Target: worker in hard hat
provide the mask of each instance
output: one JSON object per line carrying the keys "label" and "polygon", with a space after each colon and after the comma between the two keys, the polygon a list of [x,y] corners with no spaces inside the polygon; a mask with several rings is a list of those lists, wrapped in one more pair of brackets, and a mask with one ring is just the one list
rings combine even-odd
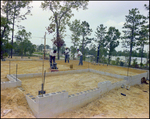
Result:
{"label": "worker in hard hat", "polygon": [[50,53],[50,67],[52,67],[52,60],[54,64],[55,62],[55,58],[57,54],[55,49],[53,50],[51,50]]}
{"label": "worker in hard hat", "polygon": [[68,64],[69,62],[69,50],[67,46],[64,53],[65,57],[65,64],[68,59]]}

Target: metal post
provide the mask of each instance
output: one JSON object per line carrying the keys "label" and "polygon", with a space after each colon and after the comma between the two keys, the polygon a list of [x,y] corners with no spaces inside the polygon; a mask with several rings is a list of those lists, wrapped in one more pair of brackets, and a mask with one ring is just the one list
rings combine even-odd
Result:
{"label": "metal post", "polygon": [[18,64],[16,64],[16,82],[17,80],[17,70]]}
{"label": "metal post", "polygon": [[[42,93],[43,91],[44,93],[44,85],[45,79],[46,69],[44,72],[44,81],[42,85]],[[42,98],[43,96],[43,92],[42,94]]]}

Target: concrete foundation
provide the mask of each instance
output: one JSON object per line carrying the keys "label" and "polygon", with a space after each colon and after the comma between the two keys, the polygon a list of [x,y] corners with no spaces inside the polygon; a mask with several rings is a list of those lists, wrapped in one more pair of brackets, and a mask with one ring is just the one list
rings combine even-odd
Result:
{"label": "concrete foundation", "polygon": [[[70,73],[74,73],[91,72],[105,75],[113,77],[125,79],[123,80],[115,83],[111,83],[111,81],[109,81],[99,82],[95,88],[90,90],[83,91],[75,94],[69,95],[68,96],[68,92],[64,91],[52,93],[45,94],[34,97],[30,94],[26,94],[26,99],[30,108],[35,116],[35,117],[39,118],[39,117],[43,118],[50,117],[55,117],[59,114],[79,108],[87,104],[100,97],[100,95],[101,95],[111,90],[116,88],[120,88],[123,85],[129,85],[131,86],[137,84],[141,84],[141,78],[149,76],[149,71],[147,75],[147,73],[143,73],[138,75],[126,77],[127,76],[118,75],[105,72],[103,72],[91,69],[84,69],[80,70],[63,71],[55,72],[50,72],[46,73],[46,76],[55,75],[66,74]],[[1,82],[1,89],[11,88],[12,87],[21,86],[21,82],[18,78],[42,76],[42,73],[35,73],[31,74],[21,74],[17,75],[17,80],[15,75],[7,75],[7,78],[11,81],[5,82]]]}

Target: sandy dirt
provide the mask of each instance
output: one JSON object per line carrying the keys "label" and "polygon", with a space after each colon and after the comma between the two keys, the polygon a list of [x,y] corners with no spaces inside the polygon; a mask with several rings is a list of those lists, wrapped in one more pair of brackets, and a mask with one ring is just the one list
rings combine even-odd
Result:
{"label": "sandy dirt", "polygon": [[[104,118],[105,117],[122,117],[126,118],[135,117],[149,117],[149,91],[149,85],[143,84],[140,85],[132,86],[131,85],[130,90],[123,89],[119,89],[113,90],[101,96],[101,98],[96,100],[77,110],[60,115],[57,117],[86,117],[95,118],[100,117]],[[26,91],[29,92],[28,91],[27,89],[23,92],[16,88],[10,88],[12,89],[1,90],[1,117],[8,118],[12,117],[15,118],[23,118],[21,117],[28,118],[34,118],[32,112],[29,107],[25,98]],[[127,76],[127,68],[122,67],[95,65],[85,62],[83,62],[83,66],[78,66],[79,61],[72,61],[71,59],[70,63],[65,63],[64,60],[56,61],[56,62],[60,72],[61,71],[70,70],[70,64],[73,64],[73,70],[81,69],[85,69],[89,68],[102,71],[123,75]],[[11,61],[11,74],[15,74],[16,72],[16,64],[18,64],[18,74],[37,73],[41,73],[42,71],[42,61]],[[6,75],[9,74],[9,61],[1,61],[1,79],[6,79]],[[70,85],[70,86],[74,87],[78,86],[79,88],[81,84],[86,88],[85,83],[86,85],[93,84],[89,87],[92,88],[96,82],[92,81],[92,84],[90,77],[86,78],[90,79],[89,82],[82,81],[82,80],[77,83]],[[70,83],[71,84],[68,77],[72,78],[72,82],[75,77],[79,74],[74,74],[75,76],[73,77],[68,75],[69,76],[65,79],[65,75],[61,77],[63,77],[66,81],[61,84],[63,85],[55,85],[53,88],[54,93],[57,88],[57,87],[61,88],[65,85]],[[129,76],[140,74],[146,72],[144,71],[132,69],[129,69]],[[49,72],[49,61],[45,61],[44,66],[44,70],[46,70],[46,72]],[[39,89],[41,90],[41,85],[39,82],[39,86],[35,85],[29,87],[33,88],[37,88],[37,94]],[[5,115],[3,115],[4,113],[3,112],[7,109],[11,109],[12,111]],[[47,79],[44,81],[49,81],[49,83],[55,83],[51,79]],[[124,92],[127,96],[123,96],[119,94]],[[63,80],[58,77],[60,76],[56,76],[56,79],[63,81]],[[37,77],[37,79],[32,79],[35,80],[41,80],[41,79]],[[25,82],[24,84],[28,82],[28,80],[24,80]],[[143,92],[143,90],[144,90],[148,91],[148,92]],[[84,76],[84,75],[80,77],[81,78],[85,77]],[[66,89],[62,89],[60,90],[64,90]],[[94,76],[96,77],[95,73]],[[25,84],[24,87],[22,88],[25,88]]]}
{"label": "sandy dirt", "polygon": [[[30,118],[34,117],[30,108],[29,107],[25,97],[24,93],[20,91],[16,88],[10,88],[12,89],[8,89],[1,91],[1,118],[26,118],[30,117]],[[4,114],[3,112],[7,109],[9,109],[13,110],[5,115]]]}
{"label": "sandy dirt", "polygon": [[[9,74],[9,67],[10,69],[10,74],[16,74],[16,64],[18,64],[17,74],[21,74],[36,73],[40,73],[42,72],[42,68],[43,62],[41,61],[10,61],[10,68],[9,65],[9,61],[1,61],[1,79],[6,77],[7,74]],[[73,64],[73,70],[85,69],[89,68],[105,72],[107,72],[115,74],[123,75],[127,76],[127,72],[127,68],[123,67],[110,66],[104,65],[92,65],[91,63],[85,62],[83,60],[83,66],[78,66],[79,61],[78,60],[72,61],[74,60],[70,60],[70,63],[65,63],[64,60],[58,60],[60,61],[56,61],[59,71],[71,70],[70,68],[70,64]],[[147,71],[133,69],[129,68],[129,73],[128,75],[131,76],[146,72]],[[44,63],[44,70],[46,70],[46,72],[49,72],[50,65],[48,60],[45,60]]]}
{"label": "sandy dirt", "polygon": [[[129,90],[127,90],[123,88],[111,90],[110,92],[104,94],[98,99],[88,104],[83,107],[78,109],[71,112],[67,112],[63,114],[58,115],[57,118],[61,117],[65,118],[69,117],[70,118],[76,117],[85,118],[107,118],[112,117],[117,118],[148,118],[149,116],[149,85],[143,84],[139,85],[131,86]],[[8,89],[1,91],[1,118],[35,118],[30,108],[29,107],[25,98],[24,92],[19,91],[17,88],[10,88],[12,89]],[[11,109],[12,111],[7,114],[3,116],[3,111],[7,109]],[[126,94],[126,96],[123,96],[119,94],[122,93]],[[147,91],[148,92],[143,92],[143,91]]]}
{"label": "sandy dirt", "polygon": [[[67,74],[61,75],[49,76],[45,77],[45,81],[44,90],[46,90],[46,93],[51,93],[60,91],[65,90],[70,94],[68,95],[72,94],[79,93],[79,92],[89,90],[97,87],[98,82],[109,81],[111,81],[113,83],[123,80],[124,79],[119,79],[108,76],[98,74],[90,72],[86,72],[86,73]],[[33,78],[20,78],[20,79],[22,82],[22,88],[27,91],[25,92],[32,94],[30,95],[36,96],[38,95],[38,91],[41,90],[42,78],[40,77],[35,77]]]}
{"label": "sandy dirt", "polygon": [[[116,89],[112,90],[109,92],[104,94],[98,99],[94,101],[79,109],[73,111],[58,115],[57,117],[66,118],[74,118],[72,117],[81,118],[149,118],[149,85],[143,84],[142,84],[140,85],[131,86],[129,90],[127,90],[124,88]],[[122,96],[121,93],[127,94],[125,95],[127,96]],[[148,92],[143,92],[143,91],[147,91]]]}
{"label": "sandy dirt", "polygon": [[7,78],[1,78],[1,82],[5,82],[10,80]]}

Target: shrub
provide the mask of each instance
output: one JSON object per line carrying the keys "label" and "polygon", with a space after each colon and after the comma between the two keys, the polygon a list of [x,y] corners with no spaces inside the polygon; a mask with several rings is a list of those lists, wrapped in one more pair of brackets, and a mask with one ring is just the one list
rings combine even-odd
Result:
{"label": "shrub", "polygon": [[140,67],[143,67],[145,65],[142,63],[140,63]]}
{"label": "shrub", "polygon": [[133,59],[133,62],[132,67],[136,68],[140,68],[139,67],[137,63],[137,59]]}
{"label": "shrub", "polygon": [[115,60],[111,60],[111,64],[114,65],[116,65],[116,61]]}

